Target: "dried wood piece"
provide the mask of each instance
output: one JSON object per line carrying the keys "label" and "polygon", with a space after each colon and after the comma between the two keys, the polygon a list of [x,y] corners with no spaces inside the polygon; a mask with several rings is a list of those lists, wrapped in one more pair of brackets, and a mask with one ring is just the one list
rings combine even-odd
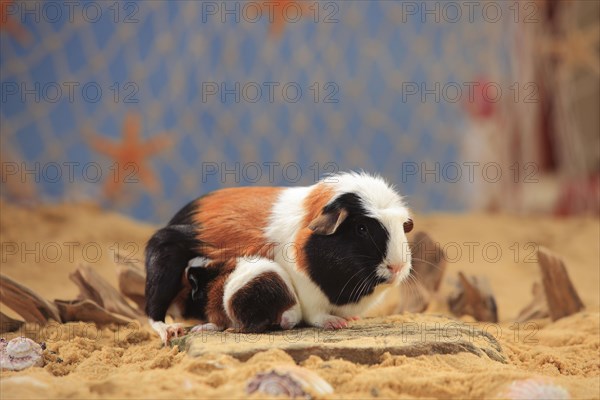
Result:
{"label": "dried wood piece", "polygon": [[575,313],[583,309],[584,306],[569,277],[564,262],[559,257],[544,247],[538,248],[538,262],[540,266],[542,274],[542,280],[545,294],[551,319],[554,321],[561,318]]}
{"label": "dried wood piece", "polygon": [[129,256],[126,256],[122,255],[118,250],[116,251],[111,251],[110,254],[115,263],[119,265],[129,265],[138,269],[143,270],[143,265],[139,262],[140,261]]}
{"label": "dried wood piece", "polygon": [[145,310],[145,284],[146,276],[144,268],[137,260],[133,260],[129,257],[123,256],[118,252],[114,252],[112,255],[117,265],[117,274],[119,289],[122,294],[137,304],[139,310]]}
{"label": "dried wood piece", "polygon": [[80,288],[80,299],[88,299],[96,303],[100,306],[111,312],[134,319],[140,317],[140,313],[130,306],[119,292],[89,266],[83,265],[78,268],[74,273],[70,274],[70,279]]}
{"label": "dried wood piece", "polygon": [[485,278],[473,276],[469,279],[461,272],[459,272],[459,280],[456,291],[448,298],[448,304],[451,310],[456,316],[469,315],[473,316],[477,321],[492,322],[498,322],[497,310],[496,303],[488,284]]}
{"label": "dried wood piece", "polygon": [[425,311],[430,303],[433,294],[438,291],[446,267],[445,256],[439,244],[433,241],[431,237],[425,232],[418,232],[414,235],[414,239],[410,245],[412,256],[412,267],[411,276],[413,276],[400,286],[400,302],[395,312],[411,312],[416,313]]}
{"label": "dried wood piece", "polygon": [[145,281],[146,279],[145,272],[134,264],[129,263],[127,264],[119,264],[117,267],[118,282],[121,293],[136,303],[141,311],[145,309]]}
{"label": "dried wood piece", "polygon": [[4,275],[0,274],[0,297],[5,305],[23,317],[26,322],[36,322],[44,325],[49,320],[54,320],[60,322],[60,317],[56,306],[38,295],[30,289],[16,282]]}
{"label": "dried wood piece", "polygon": [[545,318],[549,316],[549,312],[547,302],[542,284],[538,282],[535,282],[532,287],[532,293],[534,297],[530,304],[525,307],[519,314],[516,319],[517,322],[525,322],[534,319],[538,319]]}
{"label": "dried wood piece", "polygon": [[125,325],[132,321],[119,315],[112,313],[90,300],[86,299],[83,300],[74,300],[70,301],[62,300],[56,300],[54,301],[60,313],[63,322],[79,321],[88,322],[92,322],[99,326],[102,326],[112,324]]}
{"label": "dried wood piece", "polygon": [[0,313],[0,333],[11,332],[17,331],[25,322],[23,321],[17,320],[10,317],[1,312]]}

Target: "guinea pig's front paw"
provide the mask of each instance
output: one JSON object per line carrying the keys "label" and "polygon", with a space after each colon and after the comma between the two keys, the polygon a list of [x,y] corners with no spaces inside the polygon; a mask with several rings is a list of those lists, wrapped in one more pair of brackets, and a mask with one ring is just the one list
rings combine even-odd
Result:
{"label": "guinea pig's front paw", "polygon": [[299,309],[295,307],[292,307],[284,312],[281,317],[280,325],[283,330],[289,330],[295,327],[301,320],[301,313]]}
{"label": "guinea pig's front paw", "polygon": [[159,335],[164,345],[167,346],[172,338],[176,338],[184,335],[184,330],[182,324],[179,323],[169,324],[159,321],[151,321],[150,323],[152,327]]}
{"label": "guinea pig's front paw", "polygon": [[177,338],[184,335],[185,333],[182,324],[176,323],[178,324],[172,324],[167,327],[166,334],[167,334],[166,341],[163,342],[166,346],[170,341],[173,338]]}
{"label": "guinea pig's front paw", "polygon": [[336,316],[330,315],[323,315],[315,319],[314,318],[312,325],[326,329],[330,329],[334,330],[341,329],[348,327],[348,321],[344,318]]}

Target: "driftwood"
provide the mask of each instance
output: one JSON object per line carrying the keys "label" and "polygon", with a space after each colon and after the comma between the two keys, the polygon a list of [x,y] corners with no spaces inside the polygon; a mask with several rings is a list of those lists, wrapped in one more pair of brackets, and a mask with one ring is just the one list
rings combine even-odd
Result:
{"label": "driftwood", "polygon": [[0,296],[4,304],[24,318],[25,322],[35,322],[44,324],[50,320],[54,320],[60,322],[60,316],[55,305],[49,302],[35,293],[30,289],[16,282],[4,275],[0,275]]}
{"label": "driftwood", "polygon": [[559,257],[544,247],[538,248],[538,261],[542,274],[542,280],[546,299],[550,316],[553,321],[575,313],[583,309],[584,306],[569,277],[564,263]]}
{"label": "driftwood", "polygon": [[497,309],[495,300],[485,279],[480,277],[472,276],[469,280],[462,272],[458,272],[459,280],[456,291],[448,298],[448,304],[451,310],[456,316],[469,315],[473,316],[477,321],[492,322],[498,322]]}
{"label": "driftwood", "polygon": [[100,326],[111,324],[125,325],[132,321],[119,315],[112,313],[90,300],[86,299],[82,300],[75,300],[71,301],[59,300],[55,300],[54,302],[59,310],[62,322],[80,321],[87,322],[93,322]]}
{"label": "driftwood", "polygon": [[517,322],[525,322],[534,319],[538,319],[545,318],[549,316],[549,312],[546,297],[541,283],[535,282],[532,287],[533,299],[530,304],[525,307],[519,314],[516,319]]}
{"label": "driftwood", "polygon": [[117,266],[117,273],[119,289],[122,294],[136,303],[140,310],[145,310],[145,281],[146,279],[145,272],[141,267],[122,258],[123,257],[116,256]]}
{"label": "driftwood", "polygon": [[400,286],[400,302],[395,312],[411,312],[416,313],[425,311],[429,304],[432,297],[438,290],[446,267],[445,256],[439,244],[433,241],[431,237],[425,232],[418,232],[414,235],[414,239],[410,246],[412,255],[412,267],[411,276],[405,283]]}
{"label": "driftwood", "polygon": [[26,322],[18,320],[17,320],[10,317],[1,312],[0,313],[0,333],[11,332],[17,331]]}
{"label": "driftwood", "polygon": [[69,275],[70,279],[80,288],[80,299],[88,299],[96,303],[103,308],[110,312],[134,319],[141,317],[138,311],[131,307],[119,292],[89,266],[81,266],[73,273]]}

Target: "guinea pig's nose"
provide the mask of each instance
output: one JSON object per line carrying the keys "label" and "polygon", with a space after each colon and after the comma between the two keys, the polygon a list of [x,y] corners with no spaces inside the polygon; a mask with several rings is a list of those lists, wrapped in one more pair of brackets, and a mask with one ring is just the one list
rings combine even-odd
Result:
{"label": "guinea pig's nose", "polygon": [[391,264],[387,266],[388,270],[392,273],[395,274],[399,273],[403,266],[404,265],[398,264]]}

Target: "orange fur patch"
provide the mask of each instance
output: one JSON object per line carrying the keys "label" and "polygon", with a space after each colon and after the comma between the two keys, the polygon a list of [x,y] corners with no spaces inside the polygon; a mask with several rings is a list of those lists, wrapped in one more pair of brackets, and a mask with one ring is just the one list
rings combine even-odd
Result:
{"label": "orange fur patch", "polygon": [[333,188],[324,183],[319,183],[307,196],[304,202],[304,207],[307,211],[302,222],[302,227],[299,231],[295,239],[295,246],[297,250],[296,258],[296,262],[300,270],[306,270],[308,266],[305,254],[303,250],[307,241],[313,233],[308,227],[311,222],[320,215],[321,211],[334,195]]}
{"label": "orange fur patch", "polygon": [[224,260],[247,255],[256,255],[273,259],[272,247],[267,242],[264,233],[272,207],[282,189],[275,187],[242,187],[238,188],[229,188],[216,191],[198,200],[198,213],[193,217],[200,226],[198,238],[205,245],[201,250],[203,255],[214,260]]}
{"label": "orange fur patch", "polygon": [[223,264],[221,273],[219,275],[210,285],[207,296],[208,300],[206,306],[206,313],[207,321],[223,328],[227,328],[232,324],[226,313],[223,302],[224,296],[224,286],[229,276],[235,268],[237,263],[236,263],[235,259],[230,259]]}

